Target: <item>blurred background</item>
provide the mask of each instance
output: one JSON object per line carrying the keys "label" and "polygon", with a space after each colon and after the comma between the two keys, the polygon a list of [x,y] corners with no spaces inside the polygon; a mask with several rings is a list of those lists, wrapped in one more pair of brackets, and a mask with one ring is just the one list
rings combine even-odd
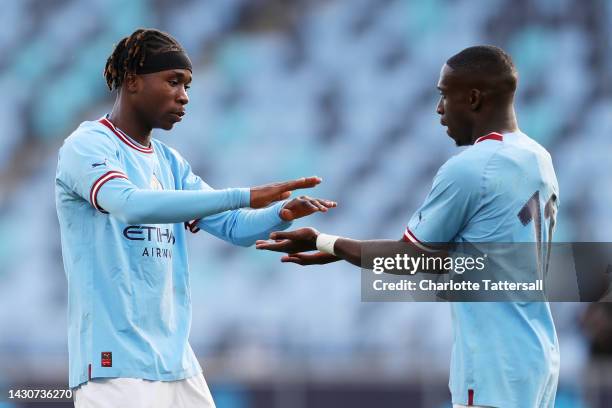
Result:
{"label": "blurred background", "polygon": [[[101,71],[116,42],[139,27],[155,27],[171,33],[185,46],[195,65],[187,117],[170,132],[156,132],[158,138],[181,151],[201,177],[214,187],[247,186],[307,175],[320,175],[325,182],[311,194],[339,201],[338,209],[295,223],[356,238],[400,238],[411,215],[424,200],[438,166],[459,151],[445,133],[435,112],[439,71],[446,59],[467,46],[484,43],[501,46],[512,54],[520,74],[517,105],[520,128],[551,151],[560,184],[561,205],[556,236],[559,241],[611,241],[612,153],[612,1],[548,0],[325,0],[44,0],[3,1],[0,22],[0,196],[0,387],[67,387],[67,297],[53,193],[57,149],[79,122],[98,118],[110,111],[115,96],[108,92]],[[448,376],[452,335],[447,303],[361,303],[359,270],[344,263],[307,268],[279,263],[277,255],[232,246],[201,233],[189,238],[194,309],[191,342],[220,408],[399,407],[449,407]],[[556,407],[605,407],[612,396],[612,310],[606,304],[552,304],[561,346],[561,374]]]}

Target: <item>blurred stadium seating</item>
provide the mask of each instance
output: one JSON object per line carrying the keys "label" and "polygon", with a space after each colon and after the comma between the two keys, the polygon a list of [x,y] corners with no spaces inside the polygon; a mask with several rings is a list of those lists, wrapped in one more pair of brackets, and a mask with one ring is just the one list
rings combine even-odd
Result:
{"label": "blurred stadium seating", "polygon": [[[548,0],[534,1],[404,0],[212,0],[144,1],[11,0],[4,2],[0,28],[0,141],[0,358],[0,374],[7,382],[65,384],[66,370],[66,290],[53,197],[53,184],[57,147],[78,123],[109,113],[113,100],[100,73],[115,42],[140,26],[154,26],[175,35],[191,55],[195,69],[186,119],[170,133],[157,132],[157,137],[182,152],[202,178],[215,187],[246,186],[315,173],[325,179],[314,194],[337,200],[340,207],[326,215],[317,215],[296,225],[311,225],[329,232],[363,238],[400,238],[408,218],[425,197],[437,168],[457,150],[438,123],[436,80],[446,58],[470,44],[490,43],[502,46],[513,55],[521,76],[517,104],[520,127],[551,151],[560,183],[561,205],[557,236],[560,241],[609,241],[612,229],[611,201],[612,101],[612,1]],[[278,263],[276,255],[234,247],[201,233],[190,241],[194,315],[191,340],[222,407],[294,407],[348,405],[356,383],[360,385],[362,398],[383,398],[386,404],[353,406],[395,406],[393,401],[413,401],[415,406],[442,406],[449,399],[445,386],[452,340],[447,304],[361,303],[359,272],[345,263],[308,269]],[[581,305],[553,304],[561,342],[562,374],[558,406],[577,407],[583,395],[594,405],[611,388],[597,379],[581,383],[589,362],[588,344],[578,328]]]}

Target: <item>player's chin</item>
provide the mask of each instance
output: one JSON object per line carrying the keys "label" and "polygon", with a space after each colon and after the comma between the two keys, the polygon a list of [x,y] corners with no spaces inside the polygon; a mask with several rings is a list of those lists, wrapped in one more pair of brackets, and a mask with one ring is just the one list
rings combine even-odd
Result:
{"label": "player's chin", "polygon": [[159,126],[158,127],[164,130],[171,130],[177,122],[181,121],[179,120],[174,120],[171,118],[160,122]]}
{"label": "player's chin", "polygon": [[174,123],[167,123],[162,125],[161,124],[160,128],[167,131],[172,129],[174,127]]}

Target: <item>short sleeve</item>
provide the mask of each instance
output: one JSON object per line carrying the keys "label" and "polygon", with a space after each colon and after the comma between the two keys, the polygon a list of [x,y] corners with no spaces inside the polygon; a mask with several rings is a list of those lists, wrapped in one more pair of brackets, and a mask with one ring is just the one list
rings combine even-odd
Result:
{"label": "short sleeve", "polygon": [[403,240],[413,243],[424,250],[430,250],[435,247],[427,244],[439,244],[452,242],[465,226],[477,208],[480,197],[481,185],[481,178],[478,172],[455,158],[450,160],[441,167],[434,180],[431,190],[422,206],[412,216],[404,233]]}
{"label": "short sleeve", "polygon": [[71,135],[60,149],[58,162],[57,179],[79,196],[91,203],[93,207],[100,211],[105,212],[97,203],[97,196],[101,187],[110,180],[117,178],[128,178],[123,165],[120,160],[119,151],[116,143],[103,132],[95,130],[85,130]]}

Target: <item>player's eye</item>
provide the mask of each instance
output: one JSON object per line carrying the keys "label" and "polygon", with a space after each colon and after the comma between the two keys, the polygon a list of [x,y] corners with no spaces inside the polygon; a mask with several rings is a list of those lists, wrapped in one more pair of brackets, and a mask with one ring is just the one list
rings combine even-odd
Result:
{"label": "player's eye", "polygon": [[178,81],[174,79],[168,81],[171,86],[176,86],[178,85]]}
{"label": "player's eye", "polygon": [[188,90],[192,87],[189,85],[185,85],[184,89],[185,87],[185,90]]}

